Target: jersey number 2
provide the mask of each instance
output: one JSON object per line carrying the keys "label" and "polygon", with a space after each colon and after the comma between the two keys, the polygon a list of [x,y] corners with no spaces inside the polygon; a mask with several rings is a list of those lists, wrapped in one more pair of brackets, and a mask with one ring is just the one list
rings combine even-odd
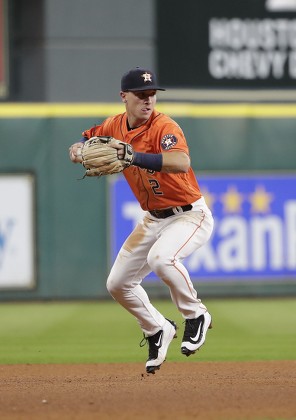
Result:
{"label": "jersey number 2", "polygon": [[163,193],[164,192],[160,191],[160,186],[157,180],[153,179],[150,179],[149,182],[153,191],[154,194],[157,195],[163,195]]}

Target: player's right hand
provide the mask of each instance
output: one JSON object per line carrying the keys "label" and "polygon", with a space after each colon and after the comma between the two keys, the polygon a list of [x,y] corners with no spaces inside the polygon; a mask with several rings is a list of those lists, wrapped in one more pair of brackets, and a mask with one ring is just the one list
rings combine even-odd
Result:
{"label": "player's right hand", "polygon": [[81,142],[77,142],[70,146],[69,150],[69,154],[70,160],[74,163],[82,163],[82,160],[81,149],[83,145],[83,143]]}

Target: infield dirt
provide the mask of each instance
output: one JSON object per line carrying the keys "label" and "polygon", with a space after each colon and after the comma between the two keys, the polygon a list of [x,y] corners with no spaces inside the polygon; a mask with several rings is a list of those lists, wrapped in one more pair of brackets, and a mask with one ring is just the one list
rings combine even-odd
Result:
{"label": "infield dirt", "polygon": [[47,420],[79,419],[84,420],[95,419],[99,420],[170,419],[187,420],[192,419],[215,420],[296,419],[296,361],[242,362],[171,362],[167,361],[155,375],[146,375],[143,364],[104,364],[82,365],[0,365],[0,420]]}

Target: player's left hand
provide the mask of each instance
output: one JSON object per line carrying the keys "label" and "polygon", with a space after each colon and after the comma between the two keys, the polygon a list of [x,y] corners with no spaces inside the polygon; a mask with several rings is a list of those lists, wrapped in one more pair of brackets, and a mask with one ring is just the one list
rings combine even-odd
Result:
{"label": "player's left hand", "polygon": [[85,176],[95,176],[108,175],[120,172],[132,164],[134,153],[131,145],[128,144],[115,139],[109,136],[99,136],[97,137],[93,137],[85,142],[81,151],[82,155],[82,163],[86,170]]}
{"label": "player's left hand", "polygon": [[111,136],[110,140],[109,145],[115,149],[117,149],[117,155],[119,160],[123,160],[127,165],[128,166],[133,163],[132,162],[134,157],[134,153],[133,149],[131,145],[113,138]]}

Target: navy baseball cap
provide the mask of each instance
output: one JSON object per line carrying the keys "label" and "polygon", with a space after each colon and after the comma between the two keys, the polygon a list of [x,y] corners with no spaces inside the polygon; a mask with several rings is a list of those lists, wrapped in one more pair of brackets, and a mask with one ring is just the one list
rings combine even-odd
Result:
{"label": "navy baseball cap", "polygon": [[145,68],[136,67],[136,68],[130,70],[122,76],[121,83],[121,91],[135,91],[156,90],[160,90],[164,91],[165,89],[159,86],[158,85],[156,75],[152,71]]}

